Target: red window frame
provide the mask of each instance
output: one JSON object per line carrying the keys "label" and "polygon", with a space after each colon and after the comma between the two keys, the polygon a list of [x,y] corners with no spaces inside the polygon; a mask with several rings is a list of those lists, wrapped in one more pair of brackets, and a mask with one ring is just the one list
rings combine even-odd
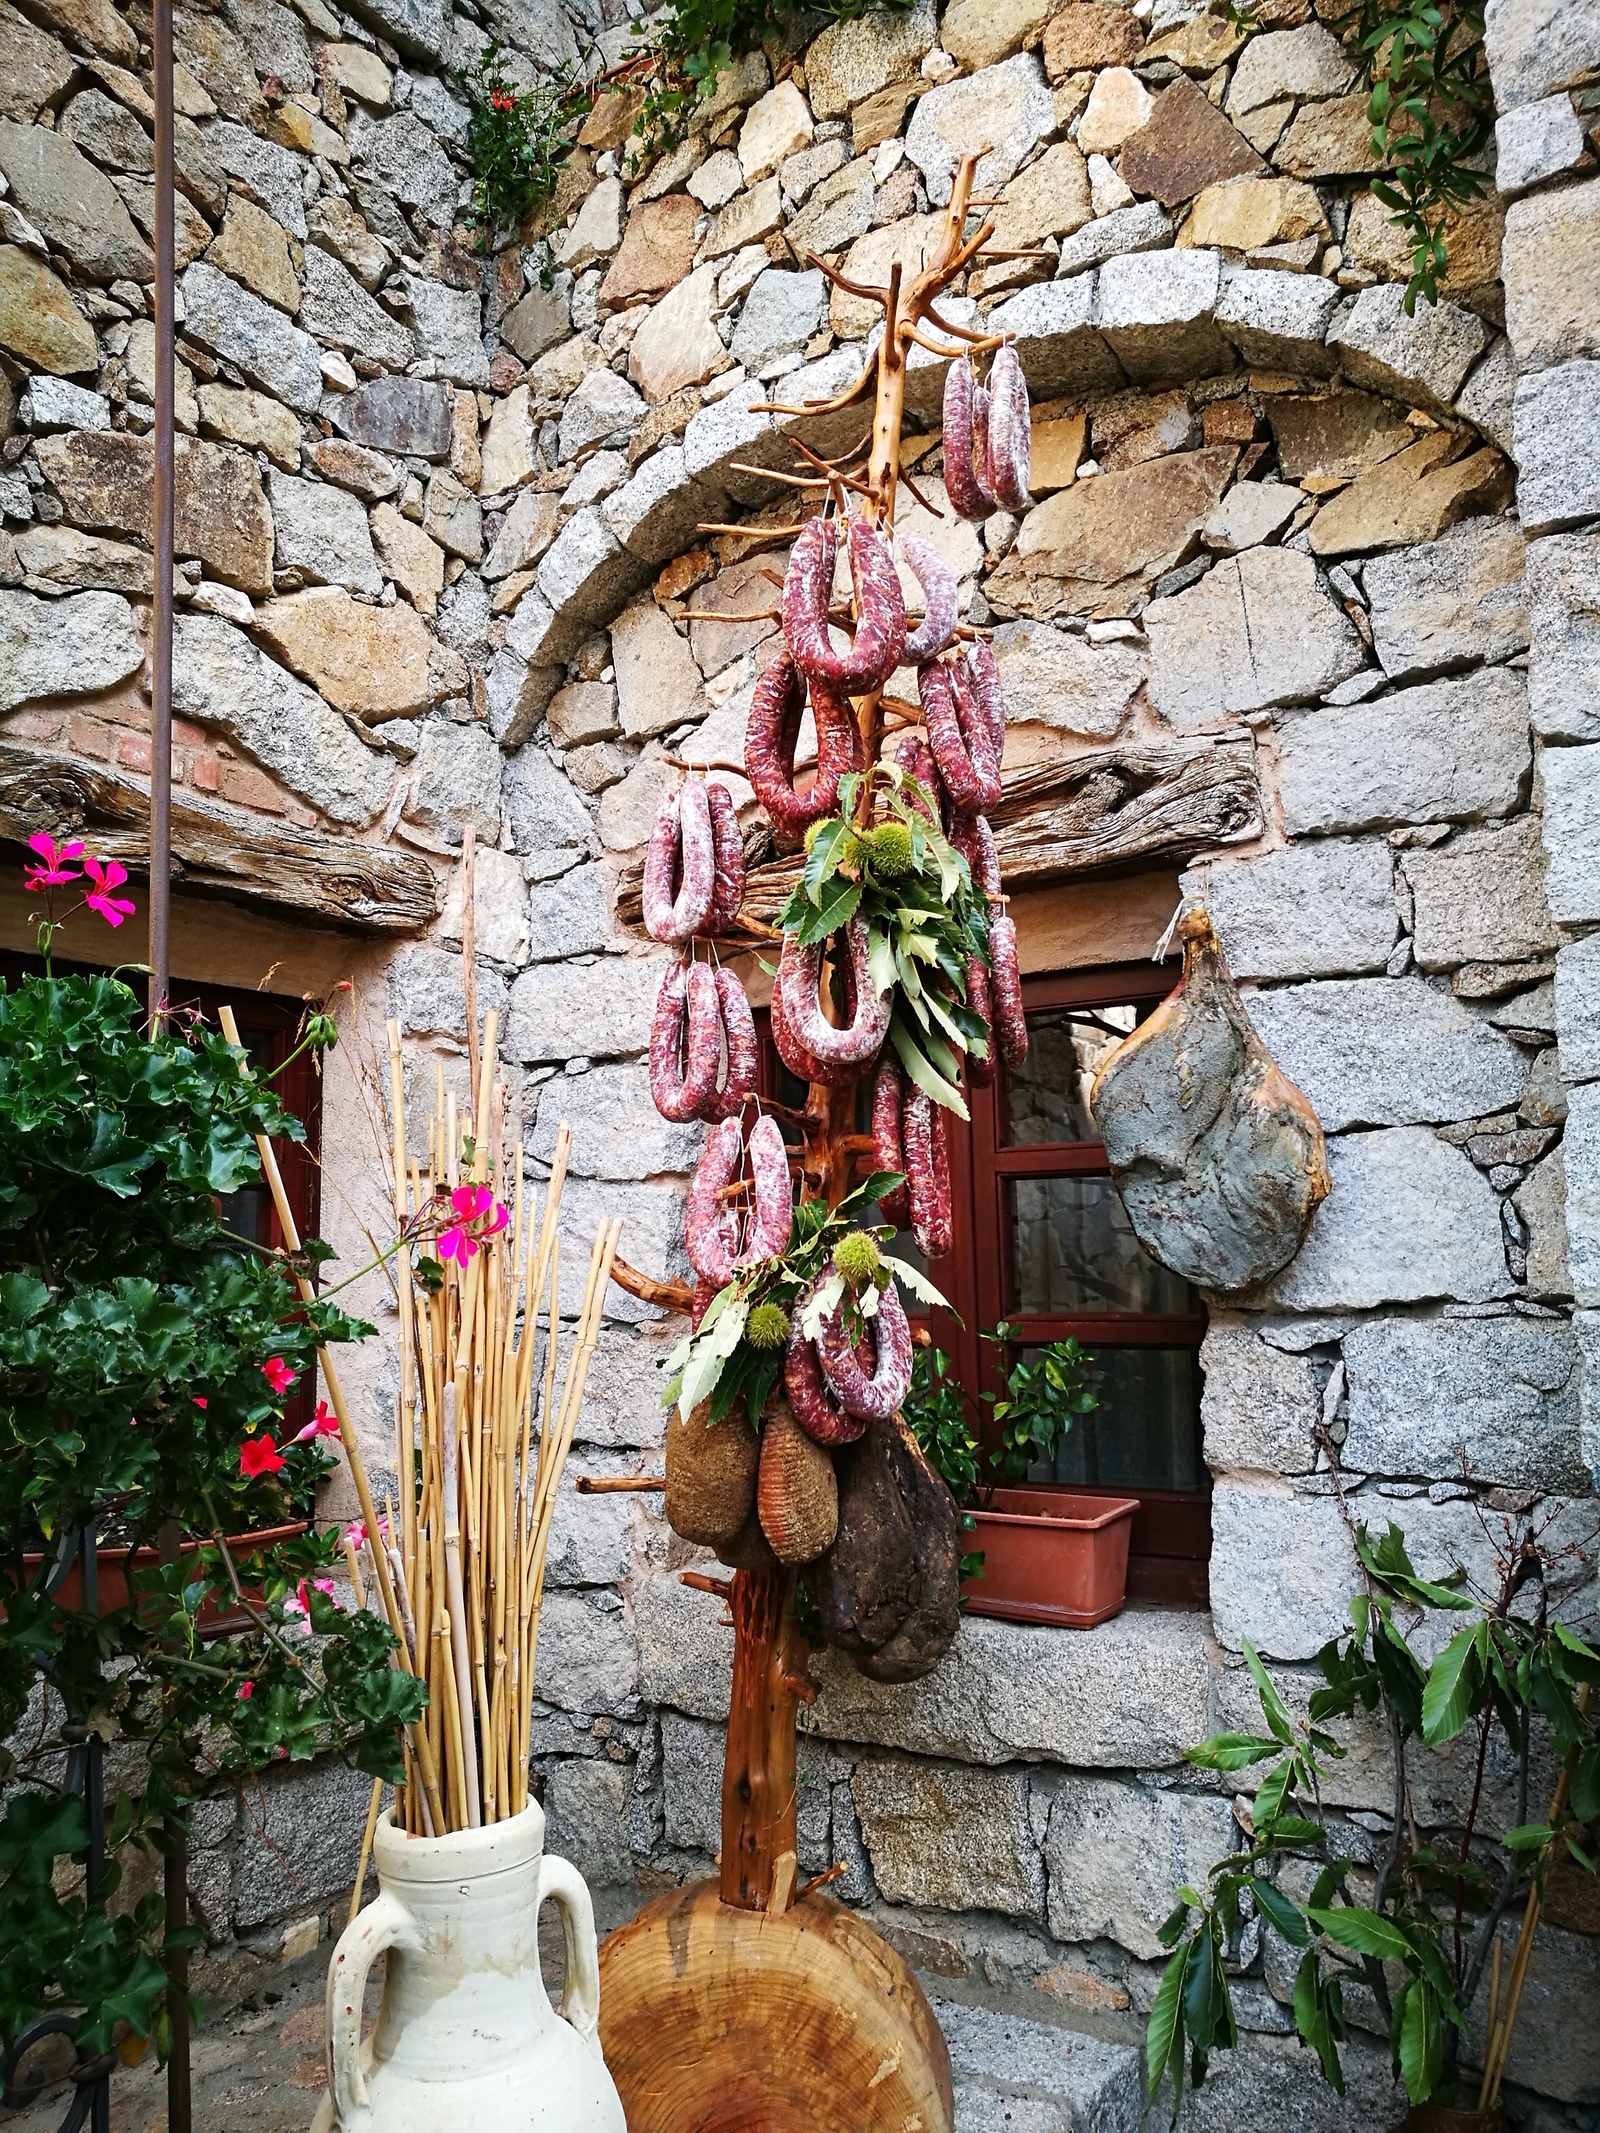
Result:
{"label": "red window frame", "polygon": [[[999,1442],[991,1408],[975,1395],[1002,1390],[1003,1355],[979,1333],[1006,1319],[1020,1332],[1022,1345],[1076,1337],[1087,1346],[1199,1347],[1207,1325],[1203,1307],[1191,1316],[1124,1312],[1022,1314],[1011,1307],[1007,1293],[1010,1247],[1006,1189],[1014,1179],[1110,1174],[1105,1152],[1098,1141],[1006,1146],[1006,1075],[1003,1068],[992,1086],[969,1091],[970,1125],[948,1117],[953,1217],[953,1251],[930,1268],[931,1277],[949,1300],[953,1311],[913,1312],[951,1357],[987,1450]],[[1130,1599],[1166,1606],[1205,1606],[1211,1536],[1210,1483],[1196,1490],[1136,1489],[1141,1505],[1133,1524],[1128,1583]],[[1147,1013],[1169,994],[1179,975],[1177,965],[1138,962],[1028,978],[1022,986],[1025,1011],[1132,1003]],[[766,1015],[762,1015],[758,1088],[767,1097],[778,1096],[778,1064]],[[1073,1482],[1071,1493],[1120,1497],[1131,1492],[1124,1488]]]}

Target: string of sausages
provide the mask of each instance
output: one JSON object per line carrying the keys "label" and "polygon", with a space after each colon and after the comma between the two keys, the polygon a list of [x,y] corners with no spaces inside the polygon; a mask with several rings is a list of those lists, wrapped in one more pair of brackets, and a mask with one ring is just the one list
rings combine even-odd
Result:
{"label": "string of sausages", "polygon": [[947,370],[943,403],[944,480],[951,504],[961,517],[974,521],[986,519],[997,507],[1014,512],[1024,509],[1030,500],[1031,450],[1030,414],[1025,380],[1014,347],[1007,341],[995,354],[986,388],[977,385],[969,357],[964,354],[952,362]]}

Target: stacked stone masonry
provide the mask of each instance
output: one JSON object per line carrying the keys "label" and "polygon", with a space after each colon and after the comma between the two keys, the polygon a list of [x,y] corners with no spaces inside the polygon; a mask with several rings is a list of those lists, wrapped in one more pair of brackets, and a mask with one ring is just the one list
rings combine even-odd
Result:
{"label": "stacked stone masonry", "polygon": [[[1046,2025],[1128,2043],[1151,1999],[1169,1894],[1235,1842],[1233,1796],[1180,1763],[1183,1745],[1251,1717],[1246,1638],[1300,1704],[1356,1578],[1322,1432],[1356,1516],[1400,1522],[1424,1572],[1485,1560],[1484,1515],[1540,1500],[1559,1540],[1592,1537],[1600,1450],[1600,4],[1489,0],[1497,120],[1486,198],[1452,216],[1442,301],[1404,309],[1407,246],[1366,186],[1377,165],[1332,0],[1268,0],[1254,35],[1186,0],[933,0],[771,41],[723,77],[680,150],[640,162],[633,98],[602,97],[542,219],[488,257],[470,241],[461,70],[493,32],[517,74],[618,61],[639,31],[616,0],[225,0],[179,7],[176,766],[180,788],[230,811],[422,855],[438,883],[434,926],[396,948],[356,947],[353,1028],[399,1017],[421,1109],[438,1065],[463,1089],[460,840],[476,831],[478,1005],[499,1011],[502,1060],[533,1169],[571,1121],[566,1309],[600,1212],[622,1213],[635,1264],[682,1273],[681,1210],[700,1135],[653,1112],[642,1066],[659,959],[613,912],[676,757],[738,759],[752,685],[778,642],[762,608],[785,554],[787,436],[837,450],[862,424],[757,411],[836,393],[859,372],[876,312],[808,266],[808,250],[870,283],[929,244],[961,149],[983,137],[1003,245],[1037,255],[974,270],[948,312],[1014,334],[1034,401],[1034,505],[976,527],[899,504],[956,568],[966,617],[992,626],[1011,705],[1008,769],[1137,740],[1248,748],[1266,801],[1264,834],[1189,862],[1264,1039],[1325,1122],[1334,1186],[1299,1257],[1259,1296],[1216,1303],[1202,1359],[1214,1526],[1210,1614],[1132,1611],[1088,1635],[969,1620],[932,1677],[886,1690],[824,1656],[799,1768],[802,1873],[826,1868],[955,2003],[1012,1995]],[[153,382],[149,14],[97,0],[0,0],[0,742],[147,773]],[[710,1871],[732,1642],[649,1498],[565,1496],[552,1539],[535,1727],[552,1844],[614,1891]],[[300,1887],[220,1801],[196,1847],[196,1899],[214,1949],[247,1943],[349,1884],[366,1787],[331,1769],[268,1789]],[[1321,2090],[1293,2045],[1285,1951],[1267,1934],[1239,1988],[1245,2046],[1186,2111],[1185,2126],[1371,2128],[1393,2111],[1383,2051],[1358,2039],[1345,2103]],[[1544,1935],[1510,2075],[1540,2133],[1595,2123],[1600,2049],[1570,2018],[1600,1984],[1595,1942]],[[616,1291],[573,1457],[582,1473],[650,1471],[662,1446],[658,1365],[676,1331]],[[1005,2101],[970,2083],[970,2124],[1135,2125],[1125,2058],[1088,2058]],[[1380,1741],[1360,1738],[1328,1803],[1358,1859],[1386,1800]],[[913,353],[906,462],[938,505],[940,363]],[[1471,1774],[1453,1753],[1420,1779],[1434,1822],[1459,1816]],[[373,1466],[391,1461],[392,1376],[362,1381]],[[1593,1627],[1593,1547],[1561,1599]]]}

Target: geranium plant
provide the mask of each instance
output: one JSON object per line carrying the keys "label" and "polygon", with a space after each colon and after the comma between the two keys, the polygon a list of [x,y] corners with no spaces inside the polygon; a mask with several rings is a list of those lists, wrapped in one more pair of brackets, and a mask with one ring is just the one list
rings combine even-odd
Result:
{"label": "geranium plant", "polygon": [[[64,1743],[118,1744],[121,1785],[107,1805],[105,1895],[114,1893],[131,1849],[165,1848],[186,1806],[221,1782],[246,1780],[274,1761],[335,1749],[372,1774],[399,1775],[398,1723],[415,1716],[421,1687],[390,1668],[391,1634],[374,1615],[338,1607],[326,1574],[339,1552],[334,1534],[252,1548],[243,1569],[227,1537],[293,1523],[328,1470],[326,1408],[293,1437],[283,1431],[284,1400],[315,1368],[317,1347],[368,1331],[329,1302],[301,1303],[283,1258],[230,1235],[219,1218],[219,1199],[260,1180],[255,1135],[302,1138],[303,1130],[229,1043],[194,1017],[169,1016],[147,1031],[139,998],[118,976],[50,974],[59,891],[115,927],[132,911],[120,867],[37,836],[27,887],[48,898],[38,932],[47,970],[0,994],[0,1735],[14,1746],[0,1752],[0,2045],[45,2010],[75,2010],[81,2050],[166,2035],[168,1934],[157,1895],[113,1916],[84,1893],[89,1838],[84,1797],[62,1785]],[[59,1603],[47,1589],[54,1560],[85,1527],[108,1545],[160,1554],[147,1570],[129,1562],[129,1603],[102,1615]],[[245,1617],[245,1630],[208,1636],[217,1616]],[[301,1264],[330,1256],[313,1241]],[[19,1731],[31,1701],[43,1717]]]}

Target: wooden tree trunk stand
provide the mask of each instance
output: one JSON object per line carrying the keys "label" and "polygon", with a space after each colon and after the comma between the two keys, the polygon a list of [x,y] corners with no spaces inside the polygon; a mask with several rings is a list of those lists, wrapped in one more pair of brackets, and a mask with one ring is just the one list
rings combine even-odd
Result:
{"label": "wooden tree trunk stand", "polygon": [[[816,1694],[806,1674],[807,1645],[794,1614],[795,1574],[739,1571],[726,1591],[735,1642],[723,1786],[720,1876],[653,1900],[602,1948],[601,2037],[633,2133],[952,2133],[953,2103],[949,2055],[933,2014],[909,1967],[859,1917],[813,1888],[796,1896],[797,1703]],[[876,392],[870,453],[863,467],[834,467],[807,454],[806,487],[819,467],[836,496],[886,528],[893,525],[907,359],[940,292],[967,268],[993,233],[992,221],[964,237],[980,147],[961,163],[939,245],[905,291],[897,264],[886,290],[841,285],[884,306],[885,333],[857,384],[835,401],[787,413],[830,414]],[[801,1120],[800,1196],[837,1206],[851,1190],[860,1150],[854,1086],[811,1085]],[[686,1312],[692,1291],[620,1267],[614,1277],[645,1300]],[[880,688],[856,703],[867,763],[877,761],[885,727]],[[1000,337],[949,327],[948,337],[974,350],[998,346]],[[837,283],[842,278],[814,253],[807,259]],[[861,816],[871,809],[870,787],[863,781]]]}

